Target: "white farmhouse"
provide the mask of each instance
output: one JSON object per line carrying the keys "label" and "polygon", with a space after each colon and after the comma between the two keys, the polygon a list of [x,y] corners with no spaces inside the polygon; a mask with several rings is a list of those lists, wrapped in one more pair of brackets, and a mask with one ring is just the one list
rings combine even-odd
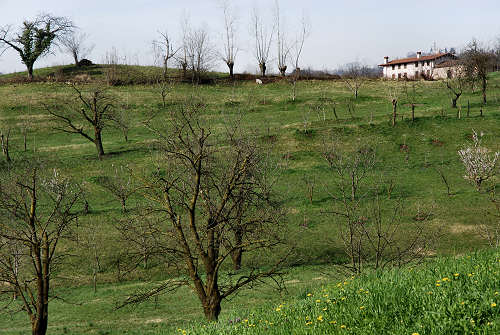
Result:
{"label": "white farmhouse", "polygon": [[440,67],[441,71],[434,71],[440,64],[450,64],[450,61],[457,59],[457,57],[450,53],[440,53],[432,55],[422,56],[422,52],[417,52],[417,56],[415,57],[400,59],[389,61],[389,57],[384,57],[384,64],[380,64],[379,66],[383,67],[383,77],[389,79],[401,79],[405,78],[412,79],[417,79],[421,78],[432,79],[446,78],[446,76],[449,72],[447,70],[443,71],[443,67]]}

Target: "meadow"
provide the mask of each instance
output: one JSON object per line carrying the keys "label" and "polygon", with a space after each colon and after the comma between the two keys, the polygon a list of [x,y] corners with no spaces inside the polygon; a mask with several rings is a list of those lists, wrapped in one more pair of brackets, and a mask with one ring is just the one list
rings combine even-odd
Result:
{"label": "meadow", "polygon": [[[56,98],[70,97],[73,93],[70,86],[61,82],[7,83],[0,85],[0,129],[11,129],[10,152],[14,166],[20,161],[43,160],[84,185],[90,212],[79,219],[82,233],[92,227],[101,265],[98,275],[97,293],[93,292],[91,263],[86,261],[92,251],[83,249],[59,269],[54,289],[66,302],[55,300],[50,305],[49,334],[161,334],[166,333],[219,334],[267,333],[271,334],[372,333],[382,329],[394,334],[495,333],[499,329],[498,296],[498,254],[496,250],[478,251],[489,247],[477,230],[478,225],[491,225],[494,219],[484,214],[491,208],[487,193],[477,192],[464,177],[464,169],[456,152],[470,143],[473,131],[483,134],[481,144],[493,151],[500,151],[500,73],[492,73],[489,78],[488,105],[482,106],[480,92],[467,92],[459,99],[460,113],[451,107],[450,97],[442,81],[408,83],[367,80],[355,100],[343,81],[306,80],[298,82],[298,98],[292,102],[290,84],[285,80],[258,85],[251,81],[217,81],[209,85],[174,84],[169,88],[164,109],[159,87],[153,84],[114,85],[107,90],[127,116],[130,130],[126,142],[119,129],[110,128],[103,131],[104,159],[98,161],[94,145],[81,137],[56,130],[56,124],[44,105]],[[205,324],[196,297],[186,288],[138,306],[114,310],[114,306],[134,291],[165,279],[170,275],[160,263],[120,276],[117,260],[126,246],[118,240],[114,223],[121,214],[121,205],[96,182],[118,166],[131,166],[138,171],[150,169],[153,135],[143,124],[153,116],[159,124],[168,117],[167,111],[185,103],[186,99],[203,102],[203,118],[215,133],[222,132],[229,121],[240,118],[242,127],[267,149],[281,168],[276,188],[286,213],[287,243],[295,248],[287,261],[286,292],[278,293],[266,285],[242,293],[224,304],[219,325]],[[341,268],[347,260],[340,232],[339,218],[327,213],[333,204],[334,176],[322,154],[326,144],[333,141],[347,152],[368,144],[376,153],[375,169],[367,177],[371,185],[394,184],[390,198],[399,199],[404,207],[400,236],[403,240],[418,214],[423,211],[429,214],[425,233],[439,237],[428,254],[429,260],[415,267],[366,274],[353,279]],[[0,333],[21,335],[30,329],[25,314],[0,315]],[[243,268],[264,267],[274,260],[255,254],[244,255]],[[391,125],[392,106],[390,96],[398,95],[398,114],[396,126]],[[136,194],[127,203],[132,210],[144,200]],[[451,189],[450,196],[437,169],[443,172]],[[411,119],[410,103],[416,102],[415,120]],[[23,146],[26,131],[27,151]],[[84,90],[93,84],[81,84]],[[76,248],[68,242],[67,249]],[[494,186],[498,178],[489,182]]]}

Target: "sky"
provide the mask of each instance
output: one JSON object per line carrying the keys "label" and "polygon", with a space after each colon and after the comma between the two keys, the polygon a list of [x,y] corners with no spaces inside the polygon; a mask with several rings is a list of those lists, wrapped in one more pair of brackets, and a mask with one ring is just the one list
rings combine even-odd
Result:
{"label": "sky", "polygon": [[[301,18],[306,16],[310,29],[300,64],[300,68],[334,69],[346,63],[357,61],[372,65],[383,63],[383,57],[388,55],[392,59],[406,56],[408,52],[427,51],[435,44],[440,48],[462,48],[472,37],[488,44],[500,37],[500,0],[443,0],[439,1],[417,0],[364,0],[350,1],[328,0],[280,0],[281,13],[289,35],[293,36],[300,26]],[[181,39],[181,18],[187,14],[193,27],[207,27],[212,43],[220,49],[224,20],[219,0],[9,0],[0,0],[0,26],[12,25],[17,28],[23,21],[44,13],[69,17],[81,30],[89,35],[89,41],[96,46],[87,58],[97,63],[103,62],[106,53],[115,48],[125,63],[148,65],[153,63],[151,42],[158,37],[158,31],[168,31],[177,46]],[[236,57],[235,72],[255,72],[257,67],[252,48],[254,44],[250,32],[250,18],[253,8],[257,7],[268,23],[272,26],[274,0],[232,0],[237,19],[237,43],[240,50]],[[5,73],[26,70],[15,52],[9,51],[0,56],[0,72]],[[47,56],[35,63],[35,67],[41,67],[71,63],[71,57],[56,49],[55,54]],[[271,49],[271,70],[276,71],[276,46]],[[221,60],[214,69],[225,70],[225,65]]]}

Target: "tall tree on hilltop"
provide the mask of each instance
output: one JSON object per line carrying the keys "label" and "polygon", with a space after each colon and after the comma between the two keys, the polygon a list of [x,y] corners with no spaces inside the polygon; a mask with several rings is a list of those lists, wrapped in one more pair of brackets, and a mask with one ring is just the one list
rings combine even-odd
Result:
{"label": "tall tree on hilltop", "polygon": [[65,17],[57,17],[50,14],[40,14],[35,19],[24,21],[22,26],[16,32],[11,25],[0,27],[0,47],[3,48],[2,52],[8,49],[13,49],[20,55],[22,62],[27,66],[28,80],[33,80],[33,67],[35,62],[40,58],[50,53],[53,47],[59,44],[62,40],[62,38],[73,32],[75,27],[72,21]]}

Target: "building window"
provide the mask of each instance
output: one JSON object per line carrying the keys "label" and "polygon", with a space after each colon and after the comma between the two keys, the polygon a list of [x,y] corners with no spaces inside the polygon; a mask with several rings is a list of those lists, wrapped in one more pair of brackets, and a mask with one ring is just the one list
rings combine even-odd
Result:
{"label": "building window", "polygon": [[415,67],[418,67],[419,65],[419,63],[417,62],[415,62]]}
{"label": "building window", "polygon": [[419,71],[415,71],[415,78],[419,78]]}
{"label": "building window", "polygon": [[426,65],[429,66],[429,61],[426,61]]}
{"label": "building window", "polygon": [[401,64],[399,64],[398,67],[398,69],[401,69]]}
{"label": "building window", "polygon": [[407,78],[407,73],[404,73],[404,78],[407,79],[408,77]]}
{"label": "building window", "polygon": [[395,79],[395,74],[392,74],[392,79]]}
{"label": "building window", "polygon": [[404,69],[408,68],[407,67],[407,64],[404,64]]}
{"label": "building window", "polygon": [[398,73],[398,79],[401,79],[401,73]]}
{"label": "building window", "polygon": [[392,65],[392,70],[395,70],[395,65]]}

